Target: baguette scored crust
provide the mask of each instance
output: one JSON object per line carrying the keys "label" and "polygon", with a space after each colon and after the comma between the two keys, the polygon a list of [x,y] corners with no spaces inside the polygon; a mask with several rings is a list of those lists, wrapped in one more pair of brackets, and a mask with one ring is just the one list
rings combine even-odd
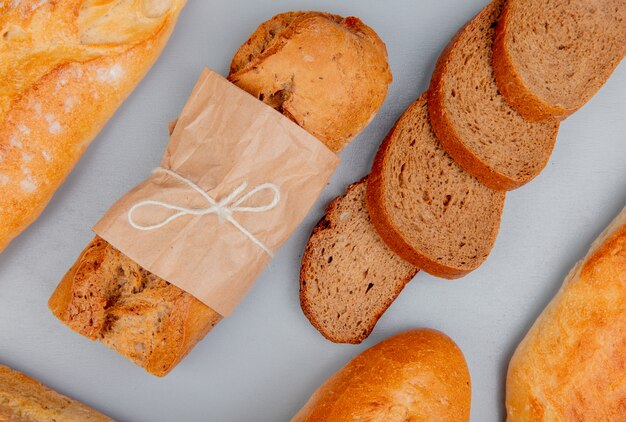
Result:
{"label": "baguette scored crust", "polygon": [[574,267],[565,280],[562,287],[534,324],[515,352],[509,364],[506,386],[507,421],[622,421],[626,412],[626,207],[592,245],[586,257]]}
{"label": "baguette scored crust", "polygon": [[10,368],[0,365],[0,420],[9,422],[37,422],[41,421],[76,422],[114,422],[112,419],[75,400],[58,393],[36,380]]}
{"label": "baguette scored crust", "polygon": [[[77,332],[93,340],[98,340],[156,376],[163,376],[173,369],[200,340],[222,319],[221,315],[179,288],[152,274],[121,253],[101,238],[96,237],[88,246],[65,276],[49,300],[49,307],[57,318]],[[250,40],[265,38],[268,25],[276,31],[272,37],[282,30],[287,30],[295,15],[312,15],[317,23],[321,16],[325,21],[329,15],[314,12],[295,12],[279,15],[261,25]],[[250,49],[258,43],[249,41],[242,46],[235,56],[234,67],[242,58],[254,62],[261,49]],[[354,44],[344,44],[345,37],[341,35],[325,47],[339,55],[349,56],[343,49]],[[312,120],[319,113],[327,114],[323,96],[318,96],[309,113]],[[333,65],[325,65],[337,72],[358,72],[359,66],[348,66],[344,69]],[[319,26],[308,26],[301,30],[318,33],[329,28],[325,22]],[[301,68],[301,72],[309,76],[315,73],[315,62],[308,68]],[[371,88],[368,82],[360,87],[353,84],[352,89],[367,91]],[[384,86],[379,89],[387,91],[385,70],[381,69],[384,76],[378,79]],[[307,42],[302,44],[302,48],[313,48],[308,37],[304,36]],[[282,59],[283,66],[289,66],[289,60]],[[332,26],[333,34],[338,27]],[[294,74],[295,80],[301,76]]]}
{"label": "baguette scored crust", "polygon": [[469,370],[462,352],[450,337],[434,330],[420,329],[400,334],[383,341],[357,356],[320,386],[300,411],[293,417],[292,422],[320,422],[353,421],[386,422],[425,421],[457,422],[470,421],[471,385]]}
{"label": "baguette scored crust", "polygon": [[107,0],[61,0],[53,1],[23,0],[3,3],[0,12],[0,142],[0,251],[38,217],[92,140],[155,62],[173,30],[184,0]]}

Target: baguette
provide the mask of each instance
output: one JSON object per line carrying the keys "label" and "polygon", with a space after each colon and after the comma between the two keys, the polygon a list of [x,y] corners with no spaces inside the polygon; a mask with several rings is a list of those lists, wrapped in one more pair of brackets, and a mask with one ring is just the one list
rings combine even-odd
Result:
{"label": "baguette", "polygon": [[572,269],[558,293],[539,317],[518,347],[510,361],[506,384],[507,421],[623,421],[626,414],[626,207],[592,245],[586,257]]}
{"label": "baguette", "polygon": [[565,118],[583,106],[603,85],[626,54],[626,6],[623,0],[590,1],[586,0],[508,0],[498,23],[493,52],[493,65],[499,90],[509,104],[528,120],[537,121]]}
{"label": "baguette", "polygon": [[[150,273],[121,253],[101,238],[96,237],[85,250],[65,276],[49,300],[49,307],[56,317],[75,331],[93,340],[98,340],[156,376],[164,376],[176,366],[185,356],[222,318],[218,313],[179,288]],[[251,40],[264,37],[269,33],[268,26],[274,28],[272,34],[297,49],[301,41],[303,48],[318,48],[310,42],[310,35],[330,31],[334,36],[326,39],[325,50],[334,53],[324,59],[332,61],[335,56],[351,57],[346,48],[356,49],[352,29],[336,22],[361,22],[355,18],[340,18],[315,12],[298,12],[280,15],[261,25]],[[370,83],[356,77],[362,71],[360,62],[346,63],[348,71],[341,67],[317,61],[306,67],[294,67],[299,73],[293,75],[295,80],[317,77],[319,66],[332,74],[327,79],[337,80],[339,71],[345,79],[361,81],[345,85],[352,91],[342,91],[340,86],[335,86],[335,96],[363,98],[363,93],[372,90]],[[364,24],[359,23],[361,30],[369,35],[363,39],[359,48],[373,51],[366,54],[379,55],[386,65],[377,70],[384,76],[371,77],[381,83],[379,90],[386,92],[390,79],[384,44]],[[328,137],[319,137],[329,148],[349,141],[371,118],[369,112],[354,130],[348,130],[342,124],[340,130],[334,121],[327,121]],[[249,40],[238,51],[231,67],[239,74],[243,65],[238,64],[242,57],[259,64],[260,57],[271,58],[266,51],[264,55],[260,49],[250,50],[257,43]],[[307,112],[311,122],[319,121],[318,112],[327,117],[327,94],[302,102],[312,108]],[[293,41],[294,31],[290,30],[290,23],[295,24],[303,20],[308,24],[304,27],[298,27],[298,41]],[[360,114],[363,104],[343,101],[350,107],[349,113]],[[291,59],[301,61],[288,55],[279,61],[288,68]],[[345,138],[336,138],[343,129]],[[258,85],[252,84],[248,88],[254,91]],[[324,128],[318,128],[318,135],[324,133]],[[366,38],[376,37],[376,42]],[[262,79],[261,83],[271,83]],[[301,20],[293,19],[300,15]],[[371,112],[375,112],[379,104]]]}
{"label": "baguette", "polygon": [[51,421],[66,422],[114,422],[113,420],[102,414],[79,402],[56,392],[38,381],[0,364],[0,421],[15,422],[47,422]]}
{"label": "baguette", "polygon": [[303,311],[314,327],[330,341],[343,343],[359,343],[369,336],[378,320],[417,272],[416,268],[393,253],[378,236],[370,220],[365,199],[367,178],[348,187],[344,196],[338,197],[329,204],[325,215],[315,227],[304,252],[300,275],[300,300]]}
{"label": "baguette", "polygon": [[22,0],[2,2],[0,8],[0,162],[0,252],[37,218],[93,139],[154,63],[168,40],[185,0],[168,0],[159,2],[120,0],[98,1],[61,0],[57,1]]}
{"label": "baguette", "polygon": [[424,94],[407,109],[383,142],[376,155],[368,181],[367,202],[372,223],[383,240],[396,254],[415,266],[435,276],[447,278],[461,277],[480,266],[490,253],[498,233],[506,193],[486,187],[459,166],[444,150],[432,130],[428,115],[426,94]]}
{"label": "baguette", "polygon": [[311,397],[302,409],[293,417],[292,422],[325,422],[358,421],[384,422],[391,421],[444,421],[457,422],[468,421],[470,416],[471,386],[470,376],[464,356],[456,344],[448,336],[433,330],[421,329],[406,332],[383,341],[359,355],[325,382]]}
{"label": "baguette", "polygon": [[541,172],[547,163],[554,147],[559,126],[558,121],[538,122],[529,122],[507,104],[498,90],[492,66],[492,50],[495,27],[505,0],[495,0],[484,8],[480,13],[458,32],[439,58],[431,82],[428,99],[430,120],[434,131],[444,148],[457,163],[487,186],[499,190],[512,190],[529,182]]}

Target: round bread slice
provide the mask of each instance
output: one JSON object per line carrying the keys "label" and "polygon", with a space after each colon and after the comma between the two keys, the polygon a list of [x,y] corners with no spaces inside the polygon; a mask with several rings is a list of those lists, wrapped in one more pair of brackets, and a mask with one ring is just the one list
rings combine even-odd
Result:
{"label": "round bread slice", "polygon": [[325,338],[338,343],[359,343],[368,337],[380,317],[392,303],[404,287],[417,273],[418,269],[403,260],[392,252],[379,237],[370,221],[365,200],[366,178],[346,188],[346,193],[329,204],[325,216],[314,229],[303,256],[300,277],[300,296],[301,306],[306,316]]}
{"label": "round bread slice", "polygon": [[482,264],[490,253],[498,233],[506,193],[488,188],[460,167],[445,151],[431,128],[428,115],[426,94],[422,94],[403,114],[378,150],[368,182],[367,193],[367,203],[372,222],[380,236],[394,252],[409,262],[435,276],[446,278],[457,278],[469,273]]}
{"label": "round bread slice", "polygon": [[499,89],[509,104],[528,120],[537,121],[555,118],[563,119],[584,105],[603,85],[626,54],[626,5],[624,0],[508,0],[504,8],[497,26],[493,54],[493,64]]}
{"label": "round bread slice", "polygon": [[490,188],[501,190],[511,190],[526,184],[540,173],[548,162],[556,140],[559,126],[558,121],[529,122],[507,104],[498,90],[492,66],[492,50],[496,24],[505,0],[496,0],[488,5],[456,35],[439,58],[431,82],[428,98],[430,119],[434,131],[444,148],[456,162]]}
{"label": "round bread slice", "polygon": [[356,17],[343,17],[317,12],[288,12],[276,16],[260,25],[248,41],[241,46],[232,61],[228,79],[239,87],[276,109],[323,142],[333,151],[338,152],[350,142],[370,122],[383,102],[392,79],[388,63],[386,46],[374,31]]}

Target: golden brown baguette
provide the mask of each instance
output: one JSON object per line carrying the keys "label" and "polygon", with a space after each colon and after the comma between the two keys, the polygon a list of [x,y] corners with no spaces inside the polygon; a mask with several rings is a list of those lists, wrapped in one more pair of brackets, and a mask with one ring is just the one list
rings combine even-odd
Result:
{"label": "golden brown baguette", "polygon": [[[187,293],[150,273],[97,236],[88,246],[65,276],[49,300],[49,307],[57,318],[79,333],[93,340],[99,340],[154,375],[163,376],[173,369],[200,340],[221,320],[222,316]],[[345,49],[354,47],[353,43],[345,43],[345,37],[352,37],[352,30],[335,23],[344,19],[316,12],[296,12],[278,15],[260,26],[250,40],[259,39],[272,31],[276,37],[280,30],[288,31],[294,16],[312,17],[320,26],[306,27],[302,47],[303,54],[317,46],[310,44],[308,34],[328,30],[327,20],[332,23],[332,33],[337,35],[326,44],[327,51],[334,51],[336,55],[348,57],[349,53]],[[309,68],[297,68],[293,76],[297,80],[315,75],[317,66],[340,73],[349,80],[359,80],[349,76],[361,72],[360,63],[353,63],[345,69],[317,62]],[[337,142],[342,145],[361,130],[372,117],[369,113],[359,124],[340,139],[336,137],[338,127],[329,119],[326,132],[320,126],[318,133],[327,133],[333,137],[320,139],[330,148]],[[310,107],[309,115],[312,121],[318,121],[318,115],[328,116],[328,98],[319,94],[309,103],[302,103]],[[243,66],[244,57],[253,62],[260,51],[250,50],[259,43],[248,41],[238,50],[232,65],[233,69]],[[335,95],[343,97],[354,95],[360,98],[371,89],[371,81],[347,85],[353,92],[334,91]],[[385,65],[379,70],[382,76],[375,78],[380,84],[379,90],[386,92],[390,79],[384,44],[376,37],[382,45]],[[368,41],[363,45],[379,55],[381,47]],[[349,106],[352,114],[358,114],[361,104],[355,103]],[[281,59],[283,66],[289,67],[289,56]],[[373,31],[360,23],[363,32]],[[355,18],[346,18],[345,21],[360,21]],[[336,33],[337,28],[348,34]],[[332,80],[336,80],[338,75],[332,75]],[[380,103],[370,113],[375,113]],[[333,54],[326,59],[332,61]]]}
{"label": "golden brown baguette", "polygon": [[382,342],[360,354],[325,382],[294,417],[291,422],[323,422],[366,421],[373,422],[418,421],[460,422],[469,420],[471,396],[470,376],[464,356],[456,344],[444,334],[433,330],[421,329],[403,333]]}
{"label": "golden brown baguette", "polygon": [[56,392],[38,381],[0,364],[0,421],[15,422],[47,422],[51,421],[76,422],[114,422],[110,418],[77,401]]}
{"label": "golden brown baguette", "polygon": [[585,259],[577,264],[566,278],[559,292],[542,313],[516,351],[509,365],[506,388],[507,421],[623,421],[626,417],[626,207],[593,244]]}
{"label": "golden brown baguette", "polygon": [[185,0],[140,1],[132,0],[63,0],[53,1],[23,0],[3,2],[0,10],[0,138],[0,251],[38,217],[92,140],[123,101],[144,76],[159,55],[173,29]]}

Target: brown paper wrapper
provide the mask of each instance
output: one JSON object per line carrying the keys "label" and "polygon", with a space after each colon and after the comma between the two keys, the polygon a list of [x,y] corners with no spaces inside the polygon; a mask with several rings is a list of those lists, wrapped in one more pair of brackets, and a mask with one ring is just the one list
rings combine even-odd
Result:
{"label": "brown paper wrapper", "polygon": [[[275,185],[280,193],[280,201],[270,210],[261,209],[272,202],[275,194],[269,188],[259,191],[230,211],[232,219],[272,253],[278,250],[302,221],[321,192],[339,162],[338,157],[318,140],[294,123],[214,72],[206,68],[197,83],[175,126],[161,165],[195,184],[217,202],[226,198],[245,182],[248,186],[223,208],[232,208],[242,196],[267,183]],[[152,176],[121,198],[93,228],[97,234],[144,268],[191,294],[223,316],[232,312],[272,257],[226,218],[228,211],[219,215],[215,212],[202,215],[184,214],[159,228],[145,229],[164,222],[182,209],[198,211],[212,208],[205,197],[176,176],[157,170]],[[132,227],[128,212],[134,207],[131,220],[143,229]],[[180,208],[171,210],[166,205]]]}

